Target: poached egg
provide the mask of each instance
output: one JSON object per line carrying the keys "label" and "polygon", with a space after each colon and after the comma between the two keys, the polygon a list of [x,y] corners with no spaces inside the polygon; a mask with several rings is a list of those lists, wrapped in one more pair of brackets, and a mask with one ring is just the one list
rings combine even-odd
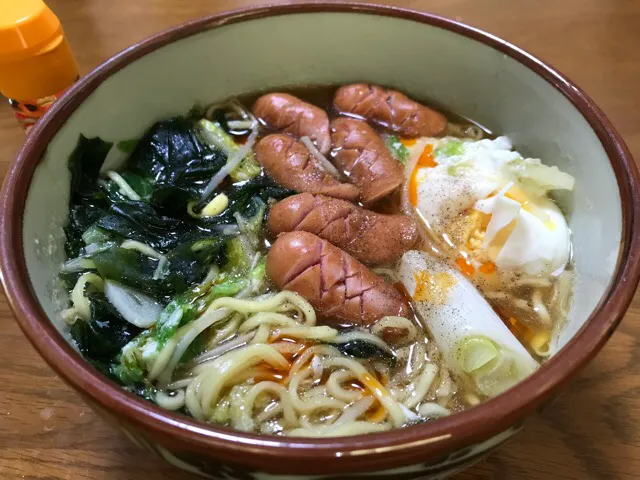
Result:
{"label": "poached egg", "polygon": [[513,149],[510,140],[505,136],[494,139],[473,140],[452,138],[421,138],[411,145],[407,145],[414,168],[408,177],[408,200],[434,232],[460,253],[462,262],[471,274],[477,269],[543,276],[560,273],[570,259],[570,231],[563,213],[548,196],[548,191],[556,189],[574,189],[574,178],[556,168],[543,165],[539,159],[525,158]]}

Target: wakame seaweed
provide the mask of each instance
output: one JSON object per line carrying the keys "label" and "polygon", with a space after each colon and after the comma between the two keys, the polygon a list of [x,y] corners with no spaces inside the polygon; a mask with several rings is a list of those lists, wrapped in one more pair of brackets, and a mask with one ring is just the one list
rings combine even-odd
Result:
{"label": "wakame seaweed", "polygon": [[[188,210],[199,205],[202,190],[228,159],[223,152],[203,142],[198,136],[194,118],[177,117],[156,122],[140,140],[125,140],[114,145],[99,138],[88,138],[81,135],[68,163],[71,179],[69,214],[65,229],[67,254],[70,259],[82,256],[91,267],[83,270],[63,271],[60,276],[62,282],[70,291],[84,272],[93,272],[103,279],[116,282],[149,295],[166,308],[184,295],[201,284],[214,264],[225,269],[231,238],[237,238],[236,213],[262,229],[268,199],[281,199],[294,193],[261,176],[233,184],[229,179],[212,194],[225,193],[230,204],[219,216],[199,218]],[[76,318],[69,330],[80,351],[96,368],[137,391],[146,391],[147,386],[138,384],[139,377],[134,370],[123,368],[120,361],[123,347],[148,332],[129,323],[101,292],[93,288],[85,294],[91,306],[91,318]],[[206,293],[203,298],[212,301],[221,292],[236,291],[249,283],[235,270],[218,288],[207,284],[200,287]],[[112,148],[123,150],[124,145],[130,156],[116,174],[102,171],[106,157]],[[164,326],[162,337],[175,333],[176,328]],[[187,356],[197,354],[197,343],[190,348]],[[185,315],[180,324],[193,320],[193,315]],[[123,181],[131,190],[122,189]],[[234,258],[243,252],[234,251]]]}
{"label": "wakame seaweed", "polygon": [[396,358],[392,352],[379,346],[369,341],[359,339],[355,339],[347,342],[339,343],[334,345],[337,349],[346,355],[362,359],[369,359],[376,358],[383,361],[391,366],[394,366],[396,362]]}
{"label": "wakame seaweed", "polygon": [[201,142],[197,135],[192,121],[181,117],[178,117],[156,123],[138,143],[131,155],[127,165],[130,171],[142,177],[152,179],[156,187],[169,187],[187,192],[195,197],[199,195],[210,179],[226,163],[226,156],[220,151]]}
{"label": "wakame seaweed", "polygon": [[83,198],[92,198],[96,191],[96,183],[99,177],[99,173],[108,153],[114,144],[96,138],[90,138],[80,135],[79,141],[75,149],[69,158],[68,167],[71,174],[71,185],[70,189],[72,202],[76,203]]}
{"label": "wakame seaweed", "polygon": [[161,215],[150,205],[142,201],[122,200],[111,204],[108,211],[95,224],[104,230],[117,234],[124,238],[128,238],[145,243],[154,248],[165,249],[174,247],[178,243],[180,236],[188,229],[182,220]]}
{"label": "wakame seaweed", "polygon": [[90,138],[80,135],[78,144],[70,156],[68,166],[71,175],[69,215],[67,223],[64,229],[67,241],[65,247],[66,252],[69,257],[76,257],[83,245],[81,238],[82,233],[97,220],[108,206],[107,196],[97,184],[101,167],[105,160],[107,155],[113,144],[97,138]]}
{"label": "wakame seaweed", "polygon": [[78,346],[79,350],[85,355],[96,360],[108,360],[118,353],[120,349],[140,333],[140,329],[127,322],[107,300],[103,294],[93,293],[88,295],[91,306],[91,317],[88,321],[78,320],[71,326],[71,333]]}

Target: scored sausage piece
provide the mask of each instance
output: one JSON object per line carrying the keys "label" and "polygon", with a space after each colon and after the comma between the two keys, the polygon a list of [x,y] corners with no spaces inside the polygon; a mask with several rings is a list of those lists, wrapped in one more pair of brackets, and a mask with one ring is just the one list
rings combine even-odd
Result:
{"label": "scored sausage piece", "polygon": [[263,166],[267,174],[275,181],[284,187],[293,189],[299,192],[319,193],[332,197],[353,201],[358,199],[360,192],[356,186],[340,182],[328,173],[302,143],[288,136],[279,134],[273,134],[265,137],[258,142],[255,148],[257,159]]}
{"label": "scored sausage piece", "polygon": [[360,208],[347,201],[308,193],[302,193],[284,199],[271,208],[268,218],[268,228],[274,236],[291,231],[306,231],[317,235],[343,250],[365,264],[374,265],[394,262],[414,246],[418,238],[417,224],[409,217],[402,214],[381,214]]}
{"label": "scored sausage piece", "polygon": [[348,173],[350,182],[359,186],[362,191],[361,199],[365,207],[394,192],[404,181],[402,166],[391,155],[384,142],[374,129],[365,122],[360,120],[344,117],[331,121],[331,135],[333,146],[333,158],[339,169]]}
{"label": "scored sausage piece", "polygon": [[320,152],[325,155],[329,152],[331,145],[329,130],[329,120],[326,112],[320,108],[305,102],[292,95],[281,93],[272,93],[261,96],[254,104],[252,110],[255,116],[262,120],[267,126],[275,130],[279,130],[298,138],[306,136],[312,140]]}
{"label": "scored sausage piece", "polygon": [[317,236],[307,232],[299,231],[286,233],[278,237],[271,247],[267,256],[267,272],[277,287],[282,290],[290,290],[299,294],[309,301],[324,322],[336,326],[369,326],[384,316],[408,316],[410,309],[403,294],[345,252]]}
{"label": "scored sausage piece", "polygon": [[401,136],[408,137],[434,136],[443,134],[447,126],[447,120],[445,116],[434,110],[412,100],[400,92],[385,89],[376,85],[358,84],[353,84],[340,87],[334,96],[334,106],[338,112],[357,115],[400,134]]}

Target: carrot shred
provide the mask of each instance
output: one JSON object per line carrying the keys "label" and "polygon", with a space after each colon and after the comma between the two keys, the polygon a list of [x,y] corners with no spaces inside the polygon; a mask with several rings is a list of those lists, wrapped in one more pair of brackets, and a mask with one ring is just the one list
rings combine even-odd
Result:
{"label": "carrot shred", "polygon": [[427,144],[420,157],[417,163],[418,166],[431,168],[438,165],[432,155],[433,151],[433,144]]}
{"label": "carrot shred", "polygon": [[409,200],[412,206],[417,207],[418,203],[418,183],[417,178],[418,168],[415,168],[412,173],[410,178],[409,185]]}
{"label": "carrot shred", "polygon": [[408,187],[409,201],[413,207],[417,207],[418,203],[418,186],[419,184],[417,176],[420,167],[431,168],[438,165],[432,156],[433,150],[433,146],[429,143],[423,151],[414,169],[411,174],[409,181],[409,189]]}
{"label": "carrot shred", "polygon": [[479,271],[484,274],[492,274],[496,272],[496,266],[494,262],[490,261],[486,261],[479,267]]}
{"label": "carrot shred", "polygon": [[475,268],[463,257],[458,257],[455,262],[463,274],[469,277],[473,276],[475,273]]}

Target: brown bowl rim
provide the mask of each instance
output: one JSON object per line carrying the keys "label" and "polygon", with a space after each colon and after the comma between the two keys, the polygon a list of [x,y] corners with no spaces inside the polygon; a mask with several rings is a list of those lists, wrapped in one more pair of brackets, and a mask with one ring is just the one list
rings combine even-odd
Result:
{"label": "brown bowl rim", "polygon": [[[0,269],[6,294],[20,327],[39,353],[59,375],[92,402],[133,424],[177,445],[181,451],[196,451],[220,461],[276,473],[317,474],[373,471],[410,465],[442,458],[459,449],[487,439],[518,424],[544,402],[594,357],[614,331],[632,299],[640,274],[640,181],[634,160],[624,142],[605,115],[583,91],[558,71],[519,48],[479,29],[435,15],[402,8],[354,2],[291,2],[229,11],[188,22],[145,39],[112,57],[83,78],[62,97],[31,132],[6,177],[0,200]],[[368,436],[321,439],[285,438],[247,434],[225,428],[210,426],[164,410],[123,390],[92,367],[71,347],[42,310],[31,288],[22,247],[22,218],[31,178],[49,142],[77,107],[110,75],[143,56],[174,41],[224,25],[272,16],[318,12],[359,13],[386,16],[415,21],[446,30],[482,43],[511,57],[543,78],[563,94],[580,112],[600,139],[614,170],[620,191],[623,227],[620,252],[615,272],[602,299],[583,327],[566,346],[530,377],[507,392],[470,410],[433,422]]]}

